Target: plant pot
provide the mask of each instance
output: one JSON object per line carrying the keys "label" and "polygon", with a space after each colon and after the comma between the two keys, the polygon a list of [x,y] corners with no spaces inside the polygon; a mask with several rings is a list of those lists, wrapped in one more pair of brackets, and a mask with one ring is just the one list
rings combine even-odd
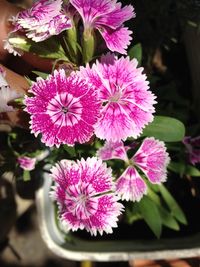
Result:
{"label": "plant pot", "polygon": [[81,261],[85,260],[98,261],[128,261],[134,259],[160,259],[190,257],[200,256],[200,233],[185,237],[177,238],[162,238],[158,240],[155,238],[152,240],[128,240],[96,241],[91,236],[91,240],[87,240],[79,238],[70,233],[70,239],[58,228],[56,220],[56,211],[54,203],[49,199],[49,192],[52,182],[52,181],[48,174],[44,173],[43,176],[44,181],[43,185],[36,193],[36,201],[38,213],[39,223],[41,234],[44,241],[50,250],[58,256],[71,260]]}

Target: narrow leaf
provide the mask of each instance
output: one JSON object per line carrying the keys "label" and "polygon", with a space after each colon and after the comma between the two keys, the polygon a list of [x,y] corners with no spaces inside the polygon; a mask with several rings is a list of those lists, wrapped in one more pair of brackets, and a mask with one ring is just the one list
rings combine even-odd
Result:
{"label": "narrow leaf", "polygon": [[170,213],[164,208],[160,205],[159,207],[158,205],[158,209],[162,222],[162,224],[171,229],[178,231],[180,228],[177,222],[174,218],[172,214]]}
{"label": "narrow leaf", "polygon": [[186,225],[187,223],[186,217],[185,216],[182,210],[176,201],[172,196],[169,191],[168,191],[164,185],[161,185],[159,186],[160,192],[164,200],[171,211],[172,215],[181,223]]}
{"label": "narrow leaf", "polygon": [[42,42],[35,42],[27,38],[18,36],[19,37],[9,38],[9,42],[15,47],[27,52],[31,52],[38,55],[39,56],[44,58],[55,59],[62,58],[67,60],[67,58],[63,49],[60,43],[53,37],[49,38],[49,39]]}
{"label": "narrow leaf", "polygon": [[156,236],[158,238],[160,237],[162,229],[162,223],[161,219],[160,214],[156,205],[152,200],[145,196],[141,201],[137,204],[144,219],[147,224]]}
{"label": "narrow leaf", "polygon": [[38,71],[32,71],[32,73],[33,73],[40,77],[44,79],[48,79],[47,78],[49,75],[50,74]]}

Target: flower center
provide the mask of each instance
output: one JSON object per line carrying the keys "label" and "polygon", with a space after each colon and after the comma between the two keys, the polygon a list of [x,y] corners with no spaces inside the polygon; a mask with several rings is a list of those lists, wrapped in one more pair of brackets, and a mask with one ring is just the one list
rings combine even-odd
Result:
{"label": "flower center", "polygon": [[87,219],[96,212],[98,204],[98,200],[94,197],[92,196],[94,191],[94,190],[91,184],[85,183],[69,186],[66,191],[65,204],[68,210],[75,216],[79,219],[83,220]]}
{"label": "flower center", "polygon": [[109,98],[109,101],[112,102],[118,102],[120,99],[122,94],[120,93],[122,92],[116,92],[113,96]]}
{"label": "flower center", "polygon": [[111,90],[112,94],[109,99],[110,102],[117,102],[121,99],[122,95],[123,94],[122,89],[119,85],[115,84],[113,85]]}
{"label": "flower center", "polygon": [[53,98],[50,101],[47,107],[47,113],[50,117],[52,122],[57,125],[68,126],[73,126],[79,122],[81,118],[82,112],[82,105],[80,99],[73,96],[73,95],[67,93],[63,93],[61,94],[57,95]]}
{"label": "flower center", "polygon": [[66,107],[62,107],[62,109],[61,109],[64,114],[66,114],[68,112],[68,108]]}

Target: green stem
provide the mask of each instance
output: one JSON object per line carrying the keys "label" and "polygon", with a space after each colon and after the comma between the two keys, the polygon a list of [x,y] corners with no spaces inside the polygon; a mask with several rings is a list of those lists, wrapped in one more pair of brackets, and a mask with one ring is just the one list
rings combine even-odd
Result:
{"label": "green stem", "polygon": [[84,63],[87,63],[91,61],[94,55],[95,49],[95,41],[94,32],[88,31],[90,30],[85,29],[84,33],[83,34],[83,59]]}

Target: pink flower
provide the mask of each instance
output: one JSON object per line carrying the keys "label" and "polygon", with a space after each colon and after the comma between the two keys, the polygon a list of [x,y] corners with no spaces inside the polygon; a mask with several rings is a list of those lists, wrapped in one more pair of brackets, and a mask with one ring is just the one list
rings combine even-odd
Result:
{"label": "pink flower", "polygon": [[136,59],[130,61],[129,57],[117,59],[113,54],[107,54],[106,56],[102,57],[101,62],[97,62],[90,68],[88,64],[85,68],[81,67],[80,72],[82,77],[89,80],[94,86],[99,93],[99,97],[102,103],[101,116],[95,128],[95,135],[101,139],[111,140],[114,142],[127,139],[127,137],[137,137],[141,134],[144,127],[153,120],[153,114],[155,110],[153,106],[155,103],[155,97],[149,90],[148,82],[146,80],[146,75],[142,74],[143,68],[137,68],[138,63]]}
{"label": "pink flower", "polygon": [[26,37],[30,38],[36,42],[39,42],[45,40],[53,35],[57,35],[61,32],[72,27],[71,22],[69,18],[65,15],[62,9],[62,0],[38,0],[30,9],[19,12],[17,16],[12,18],[12,20],[14,27],[14,31],[22,30],[26,32]]}
{"label": "pink flower", "polygon": [[19,93],[14,90],[12,90],[5,79],[5,75],[6,75],[5,71],[1,68],[0,69],[0,113],[3,112],[7,112],[14,111],[14,108],[12,106],[8,105],[9,102],[22,96],[23,95]]}
{"label": "pink flower", "polygon": [[186,151],[189,157],[189,161],[194,165],[197,163],[200,163],[200,136],[198,136],[194,138],[193,138],[190,136],[186,136],[183,141],[184,145],[185,144],[187,151]]}
{"label": "pink flower", "polygon": [[97,151],[97,155],[100,159],[105,160],[116,159],[120,159],[124,161],[128,161],[128,156],[127,158],[126,150],[122,141],[116,142],[115,142],[109,141],[111,142],[106,142],[102,148],[101,148]]}
{"label": "pink flower", "polygon": [[121,3],[119,3],[115,0],[70,0],[71,4],[77,9],[81,16],[83,20],[85,31],[88,32],[92,31],[93,29],[97,29],[100,33],[105,41],[107,46],[111,51],[115,51],[126,55],[126,50],[132,38],[129,36],[132,32],[127,29],[129,28],[123,27],[124,22],[134,17],[135,17],[134,9],[131,5],[121,8]]}
{"label": "pink flower", "polygon": [[[153,137],[144,139],[140,147],[133,157],[129,160],[127,155],[124,155],[125,151],[126,151],[132,148],[132,146],[125,147],[123,143],[115,142],[117,143],[108,142],[99,150],[97,154],[101,159],[105,160],[112,159],[116,158],[116,155],[119,155],[120,150],[120,158],[128,163],[129,165],[122,175],[117,179],[116,184],[116,193],[120,196],[122,200],[130,201],[140,201],[143,195],[147,193],[147,187],[145,182],[142,177],[139,173],[138,170],[142,171],[146,176],[151,183],[155,184],[159,184],[165,181],[167,177],[167,166],[169,163],[169,156],[167,152],[166,153],[166,148],[163,142],[156,140]],[[135,149],[135,144],[133,145],[134,149]]]}
{"label": "pink flower", "polygon": [[161,182],[165,182],[167,177],[167,166],[169,163],[170,159],[168,153],[166,152],[166,148],[164,142],[160,141],[157,140],[152,137],[150,138],[145,138],[143,142],[139,149],[136,153],[132,158],[131,160],[142,170],[152,184],[160,184]]}
{"label": "pink flower", "polygon": [[137,171],[133,166],[129,166],[124,172],[118,179],[116,183],[116,193],[120,196],[122,200],[131,201],[140,201],[144,194],[147,194],[147,188],[146,184]]}
{"label": "pink flower", "polygon": [[73,162],[74,161],[63,160],[51,169],[52,175],[51,175],[56,185],[52,187],[53,191],[51,193],[52,198],[56,200],[59,206],[59,214],[62,225],[66,231],[70,230],[75,231],[79,229],[85,229],[93,235],[96,235],[98,231],[102,236],[103,232],[112,233],[112,228],[117,226],[116,222],[123,209],[123,205],[117,202],[118,198],[110,191],[113,189],[113,185],[111,169],[107,168],[106,164],[94,157],[86,160],[82,158],[81,161]]}
{"label": "pink flower", "polygon": [[56,145],[58,148],[60,144],[74,145],[76,141],[81,144],[89,141],[94,132],[94,126],[97,121],[99,114],[99,104],[96,93],[91,85],[80,79],[77,75],[66,77],[64,70],[56,71],[45,80],[38,78],[36,83],[33,84],[30,90],[34,97],[25,97],[26,110],[31,116],[31,132],[37,136],[40,132],[42,135],[42,142],[49,146]]}
{"label": "pink flower", "polygon": [[20,156],[22,157],[18,157],[17,162],[18,160],[19,165],[22,169],[30,171],[34,169],[35,168],[36,158],[32,158],[24,156]]}

